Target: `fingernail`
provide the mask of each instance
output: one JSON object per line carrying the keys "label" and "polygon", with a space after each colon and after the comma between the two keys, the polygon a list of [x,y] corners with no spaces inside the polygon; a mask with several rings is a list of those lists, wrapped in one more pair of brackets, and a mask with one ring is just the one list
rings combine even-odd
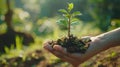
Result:
{"label": "fingernail", "polygon": [[50,46],[52,45],[45,45],[44,48],[51,51],[54,49]]}

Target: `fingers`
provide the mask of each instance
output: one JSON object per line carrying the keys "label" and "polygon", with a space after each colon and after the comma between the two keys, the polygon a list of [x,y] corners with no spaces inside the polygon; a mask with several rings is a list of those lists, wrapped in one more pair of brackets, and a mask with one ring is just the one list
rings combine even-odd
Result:
{"label": "fingers", "polygon": [[51,52],[55,51],[54,50],[51,45],[50,45],[47,43],[45,43],[44,46],[45,49]]}
{"label": "fingers", "polygon": [[68,53],[67,53],[65,48],[64,48],[59,45],[54,45],[52,48],[52,46],[47,43],[49,42],[45,43],[44,44],[44,48],[49,51],[53,53],[54,52],[56,51],[63,54],[63,55],[68,56],[70,54]]}
{"label": "fingers", "polygon": [[54,45],[53,48],[60,53],[61,53],[67,56],[69,54],[65,51],[67,50],[59,45]]}
{"label": "fingers", "polygon": [[91,38],[90,36],[85,36],[84,38],[83,36],[81,40],[85,43],[87,43],[91,41],[90,37]]}
{"label": "fingers", "polygon": [[64,54],[57,51],[54,51],[53,54],[58,57],[65,61],[66,61],[70,63],[72,63],[76,61],[72,58],[68,56],[64,55]]}
{"label": "fingers", "polygon": [[[72,55],[66,52],[66,51],[64,51],[64,49],[61,46],[57,45],[53,47],[55,48],[55,51],[53,53],[56,56],[62,59],[63,61],[66,61],[70,63],[74,66],[77,67],[76,65],[79,65],[79,63],[81,63],[81,61],[79,60],[80,57],[77,57],[77,60],[75,56],[73,57],[73,56],[71,56]],[[58,49],[57,49],[58,48]],[[57,50],[56,49],[57,49]]]}
{"label": "fingers", "polygon": [[71,58],[75,58],[74,59],[79,57],[81,55],[77,53],[73,54],[68,53],[65,48],[64,48],[59,45],[54,45],[53,47],[47,43],[45,43],[44,46],[44,48],[56,56],[63,59],[67,57]]}
{"label": "fingers", "polygon": [[60,58],[65,61],[69,61],[67,62],[71,63],[75,62],[75,59],[70,57],[70,54],[65,51],[65,49],[58,45],[55,45],[52,49],[52,46],[47,43],[45,43],[44,48],[56,56]]}
{"label": "fingers", "polygon": [[49,43],[45,43],[44,46],[44,48],[50,52],[54,55],[58,57],[64,61],[66,61],[70,63],[74,66],[75,65],[80,65],[78,64],[82,63],[82,60],[81,57],[82,59],[81,54],[78,53],[74,54],[68,53],[65,48],[64,48],[59,45],[54,45],[53,48],[50,44],[49,46]]}

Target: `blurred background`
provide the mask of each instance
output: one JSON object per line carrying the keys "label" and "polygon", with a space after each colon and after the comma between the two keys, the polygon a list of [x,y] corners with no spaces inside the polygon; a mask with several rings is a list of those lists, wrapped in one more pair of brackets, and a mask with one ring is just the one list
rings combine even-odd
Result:
{"label": "blurred background", "polygon": [[[79,23],[71,28],[71,33],[79,37],[88,36],[95,36],[100,34],[114,29],[120,27],[120,0],[0,0],[0,67],[71,67],[71,65],[67,63],[62,61],[58,58],[49,53],[43,49],[43,43],[48,40],[55,40],[59,38],[67,35],[67,28],[66,26],[61,24],[57,24],[56,21],[62,17],[62,14],[57,11],[60,9],[66,9],[68,3],[74,3],[74,7],[73,11],[79,11],[83,14],[82,15],[77,17],[80,21]],[[120,67],[120,50],[119,52],[120,47],[116,47],[108,50],[99,54],[82,64],[79,66],[86,67]]]}

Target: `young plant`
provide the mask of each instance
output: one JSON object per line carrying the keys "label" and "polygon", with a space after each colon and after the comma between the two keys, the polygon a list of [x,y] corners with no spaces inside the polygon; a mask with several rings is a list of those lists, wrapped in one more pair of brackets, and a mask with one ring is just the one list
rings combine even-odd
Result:
{"label": "young plant", "polygon": [[74,8],[74,4],[73,3],[69,3],[68,6],[68,8],[66,9],[60,9],[59,11],[63,13],[63,15],[64,19],[59,19],[57,22],[57,23],[62,24],[67,26],[68,30],[68,36],[67,37],[63,37],[63,38],[56,40],[58,41],[53,41],[49,43],[53,46],[57,44],[65,48],[66,48],[67,52],[72,53],[85,53],[85,52],[89,46],[88,44],[86,47],[86,43],[90,42],[90,39],[86,39],[83,43],[83,40],[80,39],[75,36],[74,37],[71,33],[71,25],[74,25],[78,23],[80,21],[76,18],[74,17],[78,16],[82,14],[78,11],[72,12],[73,8]]}
{"label": "young plant", "polygon": [[68,37],[70,37],[71,33],[71,26],[74,25],[78,24],[79,20],[76,18],[74,17],[81,15],[81,13],[79,11],[73,12],[72,11],[74,7],[74,4],[73,3],[69,3],[68,6],[68,8],[66,9],[60,9],[59,12],[63,13],[63,15],[64,19],[60,19],[56,22],[59,24],[62,24],[66,26],[67,26],[68,32]]}

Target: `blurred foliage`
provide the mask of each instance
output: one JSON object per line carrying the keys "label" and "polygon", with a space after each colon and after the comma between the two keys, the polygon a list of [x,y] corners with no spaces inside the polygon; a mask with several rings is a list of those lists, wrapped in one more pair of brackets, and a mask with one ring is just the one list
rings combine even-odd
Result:
{"label": "blurred foliage", "polygon": [[[88,35],[92,36],[111,30],[120,27],[120,4],[120,0],[78,0],[36,0],[10,0],[12,9],[14,13],[13,15],[12,22],[13,25],[15,30],[18,31],[30,33],[34,36],[35,40],[35,43],[27,47],[22,45],[20,42],[19,38],[20,37],[16,38],[17,45],[16,43],[17,48],[15,49],[14,50],[12,45],[11,48],[9,48],[5,47],[6,53],[1,55],[0,54],[0,59],[3,62],[0,61],[0,66],[2,62],[5,66],[6,64],[7,66],[7,67],[11,64],[8,59],[13,58],[11,59],[18,57],[16,58],[20,57],[20,60],[18,61],[14,61],[18,63],[14,63],[12,67],[16,67],[18,66],[13,66],[21,63],[27,63],[31,60],[33,61],[32,59],[36,60],[36,56],[40,58],[41,56],[40,57],[37,53],[37,56],[35,50],[42,50],[44,53],[41,55],[45,57],[47,61],[45,61],[46,63],[51,64],[58,61],[55,60],[57,59],[59,59],[54,56],[50,54],[43,50],[43,42],[49,39],[52,40],[56,39],[60,37],[66,36],[67,32],[67,29],[65,25],[61,24],[62,25],[55,23],[58,21],[64,21],[62,20],[57,20],[62,17],[60,16],[58,10],[61,9],[66,9],[67,7],[66,8],[67,3],[71,3],[72,2],[74,3],[74,7],[73,12],[75,11],[79,11],[83,14],[79,17],[76,17],[81,21],[77,25],[72,27],[71,29],[71,33],[75,34],[75,35],[80,37]],[[4,16],[7,10],[6,5],[6,0],[0,0],[0,34],[5,33],[6,31],[7,26],[6,25],[4,22]],[[113,52],[114,53],[107,54],[110,55],[110,58],[116,57],[117,54]],[[63,64],[62,65],[61,63],[61,67],[66,67],[64,66],[70,67],[69,64],[65,63]],[[92,62],[88,62],[83,66],[81,67],[88,67],[86,65],[91,63]],[[98,62],[94,62],[97,64],[99,64]],[[34,63],[32,66],[34,67]],[[39,58],[37,61],[40,60]],[[94,63],[92,64],[96,65]],[[22,61],[21,59],[22,56]],[[26,61],[28,62],[23,62]],[[43,62],[42,63],[45,65]],[[39,66],[42,67],[44,66]],[[13,61],[12,59],[11,61]],[[2,67],[1,65],[0,67]]]}
{"label": "blurred foliage", "polygon": [[[11,3],[13,7],[11,8],[14,10],[14,14],[13,19],[14,25],[16,30],[21,31],[35,32],[37,34],[40,32],[37,30],[35,30],[39,28],[36,28],[41,26],[37,25],[37,21],[38,21],[45,17],[51,18],[56,16],[60,17],[59,16],[58,10],[62,8],[62,9],[66,9],[67,7],[66,8],[67,3],[73,2],[75,6],[74,10],[72,11],[76,11],[77,10],[81,12],[83,14],[78,18],[85,23],[93,23],[96,27],[100,28],[102,32],[108,31],[112,26],[112,21],[116,20],[120,20],[120,14],[119,16],[120,8],[119,10],[120,5],[120,1],[118,0],[110,1],[112,0],[55,0],[54,2],[50,0],[33,0],[35,1],[31,0],[27,1],[23,0],[11,0]],[[0,3],[0,26],[4,21],[4,14],[6,13],[6,9],[5,0],[1,0]],[[116,23],[118,24],[114,27],[120,27],[119,22]],[[64,25],[62,25],[63,27],[64,29]],[[37,27],[34,27],[35,26]]]}

